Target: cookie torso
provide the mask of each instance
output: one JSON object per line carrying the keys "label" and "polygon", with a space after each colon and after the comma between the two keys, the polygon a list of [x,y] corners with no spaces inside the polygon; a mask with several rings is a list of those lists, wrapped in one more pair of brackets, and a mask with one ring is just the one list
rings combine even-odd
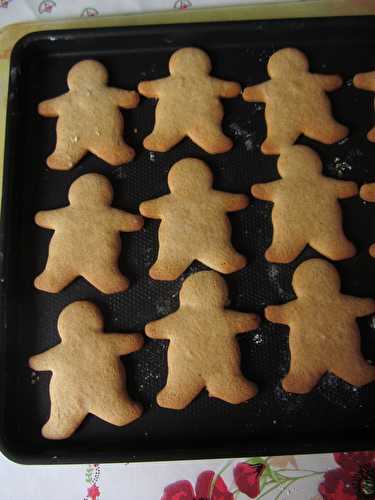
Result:
{"label": "cookie torso", "polygon": [[325,124],[326,115],[331,109],[331,105],[327,95],[317,83],[313,75],[307,73],[300,75],[289,75],[286,83],[285,79],[275,79],[268,81],[265,87],[265,91],[267,102],[265,111],[267,123],[284,123],[285,128],[292,127],[299,129],[299,134],[304,134],[308,135],[310,126],[314,123],[314,127],[319,123]]}
{"label": "cookie torso", "polygon": [[[171,239],[173,234],[173,244],[177,254],[181,251],[190,253],[193,260],[195,259],[199,260],[209,250],[218,243],[221,245],[223,240],[229,240],[231,235],[231,227],[225,209],[220,202],[215,196],[208,193],[203,203],[200,197],[189,199],[179,199],[171,194],[170,200],[171,208],[164,216],[161,222],[159,232],[159,239],[164,238]],[[197,240],[199,237],[199,246]]]}
{"label": "cookie torso", "polygon": [[[223,117],[223,107],[215,91],[213,83],[215,80],[208,76],[191,78],[188,76],[175,75],[168,78],[165,84],[160,91],[159,101],[157,105],[157,112],[165,121],[166,117],[164,113],[168,113],[168,120],[182,128],[188,133],[190,127],[196,127],[198,119],[203,120],[203,125],[208,116],[219,125]],[[185,111],[181,112],[182,108]]]}
{"label": "cookie torso", "polygon": [[[111,99],[107,87],[99,88],[101,87],[88,90],[77,90],[71,91],[66,95],[66,99],[59,106],[60,114],[57,127],[59,136],[74,143],[79,143],[85,148],[90,149],[95,141],[99,142],[108,141],[111,143],[116,143],[123,132],[123,119],[118,107]],[[95,124],[92,128],[91,124]]]}

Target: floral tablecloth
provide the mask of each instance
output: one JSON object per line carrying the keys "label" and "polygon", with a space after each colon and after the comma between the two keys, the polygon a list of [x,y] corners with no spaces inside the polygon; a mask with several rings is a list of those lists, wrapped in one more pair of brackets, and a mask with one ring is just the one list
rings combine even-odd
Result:
{"label": "floral tablecloth", "polygon": [[[315,500],[321,498],[333,500],[375,499],[375,452],[352,453],[273,457],[247,457],[234,459],[137,464],[93,464],[70,466],[23,466],[12,463],[0,454],[0,500],[24,499],[29,500],[160,500],[239,500],[249,498]],[[0,0],[0,26],[21,21],[42,20],[126,13],[163,9],[182,9],[244,3],[251,3],[246,0],[43,0]],[[356,0],[360,3],[370,3],[370,0]]]}
{"label": "floral tablecloth", "polygon": [[354,452],[316,455],[272,457],[253,457],[240,459],[195,461],[136,464],[94,464],[70,466],[24,466],[13,464],[3,457],[0,458],[0,496],[1,500],[166,500],[243,500],[251,498],[290,500],[350,500],[375,498],[375,452]]}

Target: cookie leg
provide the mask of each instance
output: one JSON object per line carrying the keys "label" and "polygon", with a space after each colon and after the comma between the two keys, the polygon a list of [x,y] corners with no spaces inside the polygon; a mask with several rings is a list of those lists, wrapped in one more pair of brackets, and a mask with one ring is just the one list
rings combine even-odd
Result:
{"label": "cookie leg", "polygon": [[98,263],[94,266],[94,270],[90,270],[89,272],[82,272],[82,275],[86,280],[103,293],[108,294],[118,293],[127,290],[129,286],[129,282],[127,278],[121,274],[119,270],[113,269],[109,266],[101,265]]}
{"label": "cookie leg", "polygon": [[221,128],[214,124],[207,125],[201,122],[199,122],[196,127],[189,130],[188,135],[191,139],[196,144],[207,152],[211,154],[218,154],[226,152],[230,150],[233,146],[233,141],[222,132]]}
{"label": "cookie leg", "polygon": [[243,377],[242,375],[235,375],[221,372],[208,380],[207,387],[210,397],[218,398],[232,404],[238,404],[246,401],[254,397],[257,393],[257,386]]}
{"label": "cookie leg", "polygon": [[93,408],[92,413],[110,424],[118,426],[124,426],[139,418],[142,414],[142,406],[125,397],[121,398],[120,399],[117,394],[107,402],[106,402],[99,408]]}
{"label": "cookie leg", "polygon": [[51,413],[49,419],[42,429],[42,435],[47,439],[59,440],[60,439],[66,439],[72,435],[80,425],[86,416],[88,412],[78,410],[75,407],[73,411],[69,407],[65,399],[58,403],[52,400],[51,403]]}
{"label": "cookie leg", "polygon": [[157,397],[157,402],[159,406],[166,408],[179,410],[184,408],[190,404],[193,399],[204,389],[205,384],[200,375],[196,374],[190,370],[186,370],[183,365],[177,366],[172,366],[169,364],[168,370],[169,370],[167,382],[166,386],[159,393]]}
{"label": "cookie leg", "polygon": [[375,127],[374,127],[368,132],[367,137],[370,142],[375,142]]}
{"label": "cookie leg", "polygon": [[307,243],[303,237],[295,234],[291,234],[289,231],[284,233],[282,229],[280,230],[274,227],[274,232],[271,246],[266,250],[265,255],[267,261],[275,263],[288,263],[294,261],[304,249]]}
{"label": "cookie leg", "polygon": [[246,266],[247,262],[246,258],[237,252],[233,248],[221,249],[224,245],[220,244],[218,245],[212,245],[215,247],[211,252],[207,252],[206,254],[199,257],[200,261],[207,266],[221,273],[227,274],[232,273],[238,271]]}
{"label": "cookie leg", "polygon": [[34,285],[37,289],[48,292],[53,293],[58,293],[62,290],[78,277],[78,273],[74,269],[59,261],[50,261],[50,258],[45,269],[40,275],[36,277],[34,281]]}
{"label": "cookie leg", "polygon": [[[353,257],[356,253],[356,249],[354,245],[347,239],[340,229],[337,233],[332,232],[332,234],[326,232],[326,230],[321,233],[316,239],[311,241],[310,244],[313,248],[323,255],[327,257],[332,260],[340,260],[347,259]],[[326,229],[329,231],[329,228]]]}
{"label": "cookie leg", "polygon": [[292,357],[290,369],[288,374],[282,381],[282,386],[286,392],[302,394],[310,392],[317,384],[320,379],[327,370],[327,368],[324,363],[318,361],[312,358],[310,363],[304,362],[303,364]]}
{"label": "cookie leg", "polygon": [[369,253],[374,259],[375,257],[375,244],[372,244],[369,248]]}
{"label": "cookie leg", "polygon": [[305,134],[308,137],[324,144],[333,144],[345,138],[348,134],[348,129],[344,126],[331,119],[331,117],[327,117],[324,122],[324,127],[320,123],[315,127],[313,127],[306,129]]}
{"label": "cookie leg", "polygon": [[156,122],[153,132],[144,139],[143,144],[145,149],[158,152],[165,152],[169,150],[177,144],[184,138],[184,134],[180,132],[179,128],[175,128],[166,119],[166,122],[160,123]]}
{"label": "cookie leg", "polygon": [[176,279],[191,265],[192,261],[191,256],[179,255],[175,255],[169,248],[165,249],[161,246],[159,250],[158,258],[149,271],[151,278],[158,280],[164,280],[171,281]]}
{"label": "cookie leg", "polygon": [[107,163],[113,166],[118,166],[131,161],[134,157],[135,153],[134,149],[127,145],[122,139],[123,138],[118,138],[118,140],[113,142],[112,138],[105,142],[99,142],[94,144],[89,148],[91,152],[103,160]]}
{"label": "cookie leg", "polygon": [[262,153],[266,155],[278,155],[283,147],[293,145],[301,133],[301,131],[294,128],[294,127],[289,129],[283,124],[282,128],[269,126],[271,125],[267,121],[267,135],[266,140],[262,143],[261,148]]}
{"label": "cookie leg", "polygon": [[47,159],[47,164],[51,169],[58,170],[69,170],[79,162],[87,153],[87,149],[82,146],[78,144],[73,145],[71,144],[67,147],[58,143],[55,150]]}
{"label": "cookie leg", "polygon": [[375,367],[369,364],[360,356],[356,356],[352,354],[347,356],[347,360],[345,363],[341,358],[339,366],[332,367],[331,371],[338,377],[342,379],[346,382],[351,384],[355,386],[362,386],[374,381],[375,381]]}

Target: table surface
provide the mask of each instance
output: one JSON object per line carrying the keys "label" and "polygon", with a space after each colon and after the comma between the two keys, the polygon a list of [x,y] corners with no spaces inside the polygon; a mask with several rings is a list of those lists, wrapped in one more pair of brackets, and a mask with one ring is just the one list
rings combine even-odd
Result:
{"label": "table surface", "polygon": [[[245,457],[236,459],[133,464],[96,464],[61,466],[24,466],[12,463],[0,454],[0,500],[26,499],[30,500],[59,499],[126,500],[193,500],[200,499],[225,500],[253,498],[276,499],[306,499],[353,500],[357,498],[375,498],[361,495],[375,494],[375,452],[363,452],[274,457]],[[138,16],[141,12],[162,10],[165,22],[182,22],[194,19],[196,7],[217,7],[223,5],[252,3],[245,0],[105,0],[0,0],[0,27],[21,21],[28,23],[1,30],[0,38],[0,154],[3,147],[5,109],[10,50],[15,41],[25,33],[38,29],[48,29],[57,26],[52,24],[57,18],[96,18],[81,20],[72,20],[60,27],[84,26],[86,22],[94,26],[148,23],[147,18]],[[200,19],[227,18],[285,17],[302,15],[304,8],[307,15],[321,15],[361,13],[375,13],[374,1],[370,0],[307,2],[282,7],[265,5],[248,8],[234,8],[229,11],[201,11]],[[138,14],[132,17],[124,17],[123,14]],[[161,22],[161,18],[154,16],[152,20]],[[99,17],[117,14],[111,18]],[[43,21],[39,25],[30,22]],[[263,4],[266,0],[257,0]]]}

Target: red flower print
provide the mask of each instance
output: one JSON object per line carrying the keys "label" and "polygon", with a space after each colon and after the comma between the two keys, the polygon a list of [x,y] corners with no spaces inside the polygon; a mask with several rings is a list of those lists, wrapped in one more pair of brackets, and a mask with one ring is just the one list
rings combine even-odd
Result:
{"label": "red flower print", "polygon": [[233,471],[235,482],[239,490],[247,495],[251,498],[255,498],[259,495],[260,489],[260,478],[265,468],[265,464],[256,464],[240,463],[235,466]]}
{"label": "red flower print", "polygon": [[87,492],[87,496],[89,499],[96,500],[100,496],[100,492],[98,486],[95,484],[94,484],[88,488]]}
{"label": "red flower print", "polygon": [[216,479],[210,496],[212,482],[215,478],[215,473],[212,471],[204,471],[198,476],[195,487],[195,491],[190,482],[186,480],[182,480],[171,484],[164,489],[164,493],[161,500],[233,500],[234,498],[232,493],[228,489],[223,479],[219,475]]}
{"label": "red flower print", "polygon": [[90,7],[84,8],[81,14],[81,17],[91,17],[99,15],[99,11],[97,9]]}
{"label": "red flower print", "polygon": [[56,8],[56,3],[52,0],[43,0],[39,5],[38,10],[40,14],[45,13],[51,13],[52,10],[55,6]]}
{"label": "red flower print", "polygon": [[336,462],[340,467],[336,469],[330,470],[325,473],[323,482],[319,485],[319,491],[324,500],[355,500],[366,499],[368,500],[375,499],[375,452],[352,452],[350,453],[334,453],[333,455]]}
{"label": "red flower print", "polygon": [[174,7],[176,9],[185,10],[193,6],[190,0],[177,0],[176,2],[175,0]]}

